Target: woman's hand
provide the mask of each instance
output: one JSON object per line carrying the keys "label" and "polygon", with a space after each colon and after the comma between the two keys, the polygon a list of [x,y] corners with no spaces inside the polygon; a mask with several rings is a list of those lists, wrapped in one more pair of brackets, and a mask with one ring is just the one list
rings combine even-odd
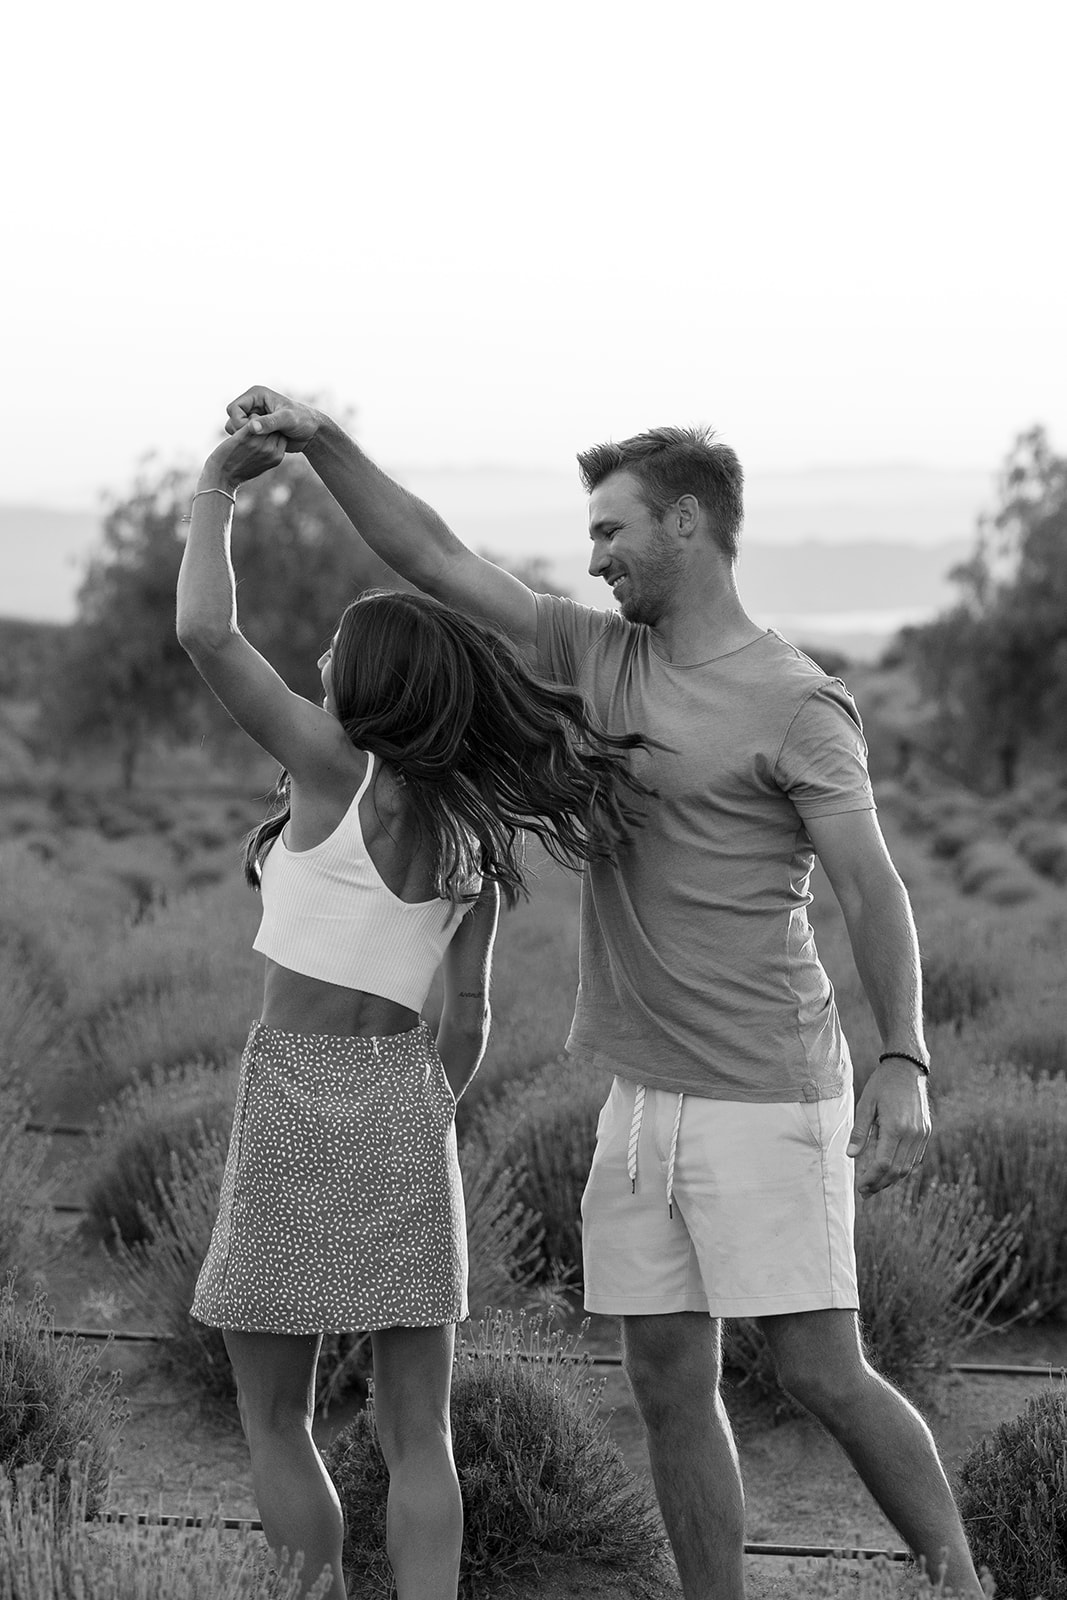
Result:
{"label": "woman's hand", "polygon": [[277,466],[287,452],[285,435],[274,433],[260,434],[245,425],[223,440],[207,458],[200,479],[200,488],[217,487],[230,491]]}

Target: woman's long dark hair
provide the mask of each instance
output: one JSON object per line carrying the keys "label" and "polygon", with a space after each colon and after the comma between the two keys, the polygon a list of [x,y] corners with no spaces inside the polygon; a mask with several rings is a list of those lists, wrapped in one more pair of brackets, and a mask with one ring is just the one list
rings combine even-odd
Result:
{"label": "woman's long dark hair", "polygon": [[[526,892],[522,860],[524,830],[536,834],[554,860],[573,870],[595,859],[614,860],[630,828],[642,820],[636,801],[655,793],[630,773],[626,752],[655,743],[638,733],[612,736],[594,726],[581,693],[536,678],[504,636],[425,595],[403,592],[374,592],[350,604],[343,615],[334,640],[331,675],[336,714],[354,746],[374,752],[402,777],[420,828],[435,841],[434,891],[443,898],[459,901],[475,898],[470,884],[479,874],[498,882],[509,906]],[[246,877],[257,888],[262,858],[289,818],[289,776],[283,772],[272,798],[273,810],[246,842]]]}

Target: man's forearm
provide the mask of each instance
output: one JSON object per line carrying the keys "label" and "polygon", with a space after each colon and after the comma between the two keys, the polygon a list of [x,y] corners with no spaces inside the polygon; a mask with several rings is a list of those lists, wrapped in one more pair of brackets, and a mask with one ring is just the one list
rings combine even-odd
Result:
{"label": "man's forearm", "polygon": [[395,572],[427,593],[441,595],[442,578],[458,558],[470,553],[433,509],[386,475],[335,422],[325,417],[304,451],[309,462],[363,539]]}
{"label": "man's forearm", "polygon": [[856,966],[886,1049],[898,1049],[925,1059],[922,1013],[921,976],[918,942],[906,889],[895,873],[881,877],[876,887],[848,904],[842,904]]}

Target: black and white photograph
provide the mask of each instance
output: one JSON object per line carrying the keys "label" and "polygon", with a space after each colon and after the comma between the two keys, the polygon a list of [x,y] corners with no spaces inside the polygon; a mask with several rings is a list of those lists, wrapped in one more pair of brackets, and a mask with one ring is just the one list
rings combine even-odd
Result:
{"label": "black and white photograph", "polygon": [[0,1600],[1067,1600],[1067,239],[1063,5],[766,3],[322,5],[146,6],[25,7],[3,23],[4,246],[0,268]]}

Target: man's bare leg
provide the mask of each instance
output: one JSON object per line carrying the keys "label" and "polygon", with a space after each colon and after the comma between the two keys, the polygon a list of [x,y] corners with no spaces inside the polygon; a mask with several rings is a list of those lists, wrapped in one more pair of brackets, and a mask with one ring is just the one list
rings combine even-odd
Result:
{"label": "man's bare leg", "polygon": [[943,1571],[945,1585],[955,1594],[978,1597],[983,1595],[956,1505],[927,1425],[911,1404],[872,1369],[863,1356],[855,1312],[844,1310],[825,1310],[762,1318],[759,1323],[774,1356],[781,1386],[817,1417],[844,1449],[870,1492],[916,1556],[924,1558],[928,1572],[935,1578]]}
{"label": "man's bare leg", "polygon": [[719,1323],[701,1313],[683,1312],[660,1315],[623,1317],[624,1367],[646,1430],[654,1483],[686,1600],[744,1600],[743,1557],[744,1519],[743,1494],[735,1444],[719,1391],[721,1365]]}

